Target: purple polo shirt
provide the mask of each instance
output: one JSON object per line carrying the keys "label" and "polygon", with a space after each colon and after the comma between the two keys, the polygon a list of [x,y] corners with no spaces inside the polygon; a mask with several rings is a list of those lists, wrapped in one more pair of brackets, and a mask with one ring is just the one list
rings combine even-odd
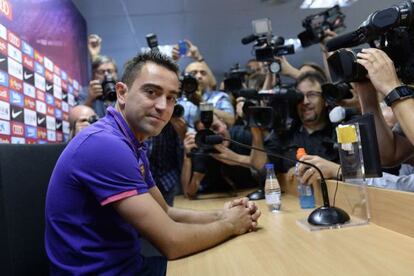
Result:
{"label": "purple polo shirt", "polygon": [[96,123],[80,132],[68,145],[58,160],[51,177],[47,193],[46,204],[46,222],[45,243],[47,254],[51,262],[51,275],[78,275],[82,274],[105,275],[130,275],[137,274],[141,268],[142,260],[140,253],[139,233],[114,210],[110,203],[132,196],[148,192],[148,189],[154,186],[154,182],[150,172],[144,145],[137,140],[121,115],[113,108],[109,106],[107,115]]}

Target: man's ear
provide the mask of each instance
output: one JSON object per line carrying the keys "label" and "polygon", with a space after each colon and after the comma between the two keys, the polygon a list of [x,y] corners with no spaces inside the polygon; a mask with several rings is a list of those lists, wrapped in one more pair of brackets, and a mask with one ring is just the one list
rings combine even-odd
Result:
{"label": "man's ear", "polygon": [[118,101],[120,105],[124,105],[126,101],[126,96],[128,92],[128,88],[126,84],[122,82],[117,82],[115,86],[117,97],[117,103]]}

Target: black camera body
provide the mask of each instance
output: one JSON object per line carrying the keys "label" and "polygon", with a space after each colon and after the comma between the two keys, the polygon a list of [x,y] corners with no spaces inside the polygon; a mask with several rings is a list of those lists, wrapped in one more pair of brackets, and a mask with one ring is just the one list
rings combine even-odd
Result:
{"label": "black camera body", "polygon": [[298,35],[298,37],[301,41],[302,47],[308,47],[314,44],[321,42],[325,36],[324,35],[325,30],[339,31],[345,28],[344,22],[345,16],[341,11],[339,6],[335,4],[335,6],[315,15],[311,15],[307,17],[302,21],[302,25],[306,30]]}
{"label": "black camera body", "polygon": [[354,49],[350,50],[344,49],[340,49],[331,55],[327,60],[331,77],[334,84],[348,82],[356,82],[366,80],[367,71],[364,67],[357,62],[357,55],[362,49]]}
{"label": "black camera body", "polygon": [[229,71],[230,72],[225,73],[224,78],[224,90],[233,93],[234,96],[237,97],[239,92],[243,87],[243,83],[245,82],[245,77],[247,73],[248,73],[246,69],[240,67],[239,63],[237,63],[231,67]]}
{"label": "black camera body", "polygon": [[112,102],[116,100],[117,98],[115,86],[116,84],[116,80],[109,74],[105,74],[104,78],[101,84],[102,85],[103,93],[100,99],[106,102],[108,101]]}
{"label": "black camera body", "polygon": [[[357,30],[334,38],[329,41],[326,46],[329,51],[334,51],[343,48],[351,48],[365,43],[369,43],[371,47],[377,48],[383,50],[393,61],[398,75],[404,83],[408,83],[412,82],[414,78],[414,51],[411,50],[414,48],[414,32],[413,28],[414,18],[414,3],[411,1],[403,1],[402,3],[383,10],[377,11],[369,15],[367,19],[360,26]],[[355,75],[354,79],[358,79]]]}
{"label": "black camera body", "polygon": [[283,37],[274,37],[274,38],[269,41],[271,42],[264,42],[263,44],[263,40],[259,38],[254,48],[256,60],[264,62],[268,61],[272,61],[274,60],[274,56],[279,56],[290,55],[295,53],[294,46],[292,45],[284,45],[285,41]]}
{"label": "black camera body", "polygon": [[158,50],[158,40],[156,34],[152,33],[148,34],[147,33],[146,38],[148,47],[152,50]]}
{"label": "black camera body", "polygon": [[[188,95],[192,94],[196,91],[198,87],[198,83],[196,78],[192,75],[189,73],[184,73],[179,77],[180,83],[180,94],[183,94]],[[183,116],[185,111],[183,106],[179,104],[174,105],[174,110],[172,116],[175,117],[181,117]]]}

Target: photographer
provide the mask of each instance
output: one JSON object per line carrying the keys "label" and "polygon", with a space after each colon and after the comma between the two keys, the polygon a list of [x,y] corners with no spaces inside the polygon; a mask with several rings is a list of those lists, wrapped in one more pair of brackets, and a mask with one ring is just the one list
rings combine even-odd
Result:
{"label": "photographer", "polygon": [[69,128],[70,132],[69,136],[69,140],[79,133],[79,132],[93,123],[97,121],[97,116],[93,109],[88,106],[82,105],[77,105],[70,110],[69,117]]}
{"label": "photographer", "polygon": [[[185,68],[185,72],[193,75],[198,80],[198,89],[194,97],[199,97],[191,101],[197,105],[201,101],[205,101],[214,104],[214,113],[219,117],[225,121],[227,125],[231,126],[234,122],[235,118],[234,109],[229,96],[224,92],[215,90],[217,86],[217,83],[215,78],[209,67],[200,53],[198,47],[193,44],[188,40],[185,40],[188,48],[187,56],[195,60],[195,61],[191,63]],[[177,44],[173,49],[173,59],[177,61],[180,57],[179,52],[179,47]]]}
{"label": "photographer", "polygon": [[[234,190],[237,188],[256,187],[257,184],[251,171],[261,168],[256,164],[256,160],[265,159],[265,154],[254,150],[250,151],[243,151],[226,141],[221,144],[213,146],[218,153],[193,153],[197,146],[195,140],[195,133],[187,133],[184,142],[184,150],[185,152],[181,178],[184,194],[190,198],[194,198],[199,193],[203,193]],[[231,136],[232,132],[228,130],[226,124],[215,115],[210,129],[217,134],[227,138],[237,139]],[[252,128],[252,146],[262,147],[263,139],[261,130],[257,128]],[[199,130],[204,130],[204,125],[198,121],[197,126]]]}

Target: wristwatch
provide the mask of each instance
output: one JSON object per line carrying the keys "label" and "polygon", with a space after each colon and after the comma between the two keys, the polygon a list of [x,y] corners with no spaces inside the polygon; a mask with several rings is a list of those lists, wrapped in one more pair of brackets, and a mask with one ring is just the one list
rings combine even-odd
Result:
{"label": "wristwatch", "polygon": [[414,90],[411,88],[405,85],[403,85],[398,87],[397,87],[390,92],[384,99],[385,103],[389,106],[391,107],[394,102],[402,100],[408,98],[413,98],[414,96]]}

